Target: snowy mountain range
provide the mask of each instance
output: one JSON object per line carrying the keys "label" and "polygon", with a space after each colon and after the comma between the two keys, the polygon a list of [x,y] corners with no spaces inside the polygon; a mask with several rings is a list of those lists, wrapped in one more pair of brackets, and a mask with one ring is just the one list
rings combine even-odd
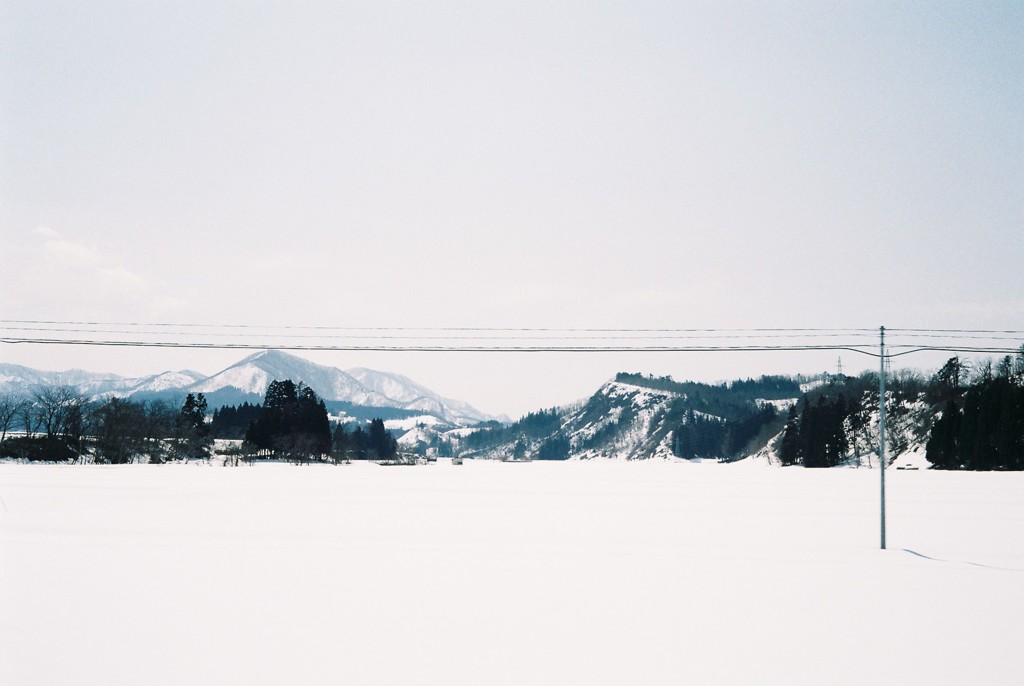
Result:
{"label": "snowy mountain range", "polygon": [[13,364],[0,364],[0,392],[23,393],[38,385],[72,385],[88,396],[159,397],[177,397],[189,393],[204,393],[211,406],[261,401],[271,381],[289,379],[306,384],[325,400],[372,408],[395,408],[416,415],[434,416],[454,426],[466,426],[495,419],[465,402],[444,397],[402,375],[361,368],[346,371],[318,364],[284,352],[270,350],[255,353],[211,376],[188,370],[169,372],[138,378],[73,370],[58,372],[41,371]]}

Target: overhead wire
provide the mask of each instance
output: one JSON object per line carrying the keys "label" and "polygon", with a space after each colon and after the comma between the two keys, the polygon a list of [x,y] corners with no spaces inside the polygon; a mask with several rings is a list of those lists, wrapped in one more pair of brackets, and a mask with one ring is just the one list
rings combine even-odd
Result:
{"label": "overhead wire", "polygon": [[552,332],[575,333],[712,333],[749,334],[779,332],[800,333],[827,333],[831,334],[854,333],[868,334],[877,333],[877,329],[865,328],[803,328],[781,327],[725,328],[645,328],[629,327],[607,328],[583,327],[496,327],[378,326],[275,325],[230,323],[212,324],[189,322],[170,323],[164,322],[116,322],[0,319],[0,324],[39,325],[62,327],[99,326],[172,328],[189,329],[203,328],[208,329],[240,329],[324,331],[385,331],[390,332],[413,331],[444,332]]}
{"label": "overhead wire", "polygon": [[[35,319],[0,319],[0,343],[18,344],[215,349],[381,352],[453,352],[602,353],[847,351],[879,358],[874,341],[880,330],[867,328],[779,327],[727,328],[465,327],[387,327],[323,326],[76,321]],[[1013,334],[1024,336],[1024,331],[986,329],[886,329],[889,341],[887,357],[898,357],[926,351],[979,354],[1013,354],[1021,350],[996,343],[1016,339]],[[13,331],[21,335],[3,335]]]}
{"label": "overhead wire", "polygon": [[878,356],[862,347],[840,345],[789,345],[767,346],[744,345],[736,346],[520,346],[384,345],[333,345],[257,344],[224,342],[113,340],[20,338],[5,337],[0,339],[0,343],[17,344],[71,345],[126,347],[156,347],[160,348],[281,350],[406,352],[579,352],[733,352],[778,351],[844,350]]}
{"label": "overhead wire", "polygon": [[[522,335],[519,331],[497,335],[471,335],[465,334],[433,335],[434,329],[424,329],[432,335],[387,334],[369,335],[364,333],[337,335],[295,333],[272,334],[284,338],[329,340],[334,339],[357,340],[365,339],[376,340],[580,340],[584,341],[599,340],[714,340],[747,339],[865,338],[873,337],[865,333],[820,333],[811,335],[798,333],[734,334],[723,333],[707,334],[684,333],[674,334],[646,334],[634,329],[629,335]],[[24,326],[2,327],[8,331],[41,333],[88,334],[175,335],[169,332],[126,329],[52,328]],[[269,335],[265,333],[231,333],[230,338],[259,338]],[[225,336],[224,332],[210,331],[199,331],[188,334],[195,336]],[[565,330],[575,334],[580,330]],[[550,333],[560,333],[557,329]],[[620,330],[625,334],[627,330]]]}

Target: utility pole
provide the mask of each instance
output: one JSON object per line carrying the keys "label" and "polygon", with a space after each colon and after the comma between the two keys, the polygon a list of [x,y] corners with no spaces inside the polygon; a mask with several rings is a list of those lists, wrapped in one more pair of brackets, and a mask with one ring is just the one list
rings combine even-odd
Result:
{"label": "utility pole", "polygon": [[879,393],[880,416],[879,423],[879,446],[880,480],[880,502],[881,506],[880,519],[881,549],[886,550],[886,524],[885,501],[885,418],[886,414],[885,405],[885,388],[886,366],[884,335],[885,329],[883,325],[880,329],[880,360]]}

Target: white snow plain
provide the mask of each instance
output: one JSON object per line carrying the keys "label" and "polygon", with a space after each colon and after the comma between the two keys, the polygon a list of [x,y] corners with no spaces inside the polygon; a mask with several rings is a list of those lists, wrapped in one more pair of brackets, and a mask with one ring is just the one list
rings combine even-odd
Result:
{"label": "white snow plain", "polygon": [[878,472],[870,469],[807,470],[764,466],[612,461],[515,464],[471,461],[456,467],[444,462],[410,467],[257,465],[253,467],[0,465],[0,683],[18,686],[41,684],[474,684],[1024,684],[1024,474],[889,471],[889,550],[879,551]]}

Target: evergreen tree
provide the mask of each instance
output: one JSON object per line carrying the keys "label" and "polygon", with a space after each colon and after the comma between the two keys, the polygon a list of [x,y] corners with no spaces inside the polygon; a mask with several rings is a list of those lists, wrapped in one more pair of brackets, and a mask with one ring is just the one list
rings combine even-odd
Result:
{"label": "evergreen tree", "polygon": [[262,411],[262,405],[254,405],[246,402],[239,406],[224,406],[214,411],[210,425],[211,434],[214,438],[231,439],[240,439],[244,437],[249,426],[257,420]]}
{"label": "evergreen tree", "polygon": [[179,433],[179,454],[187,458],[195,457],[205,459],[209,457],[212,444],[209,428],[206,422],[207,401],[203,393],[195,394],[189,393],[183,403],[176,422]]}
{"label": "evergreen tree", "polygon": [[962,395],[962,389],[967,380],[969,373],[969,365],[957,355],[948,360],[932,379],[930,398],[934,404],[943,403],[950,398],[957,399]]}
{"label": "evergreen tree", "polygon": [[800,441],[798,416],[795,404],[790,407],[780,446],[779,452],[780,460],[783,465],[794,465],[800,460]]}
{"label": "evergreen tree", "polygon": [[959,452],[957,444],[960,428],[960,411],[954,400],[949,399],[946,404],[941,416],[933,424],[929,438],[926,444],[926,458],[934,467],[942,469],[954,469],[960,464]]}
{"label": "evergreen tree", "polygon": [[290,380],[279,381],[275,380],[268,387],[262,410],[246,431],[245,440],[250,447],[264,453],[277,455],[300,462],[307,462],[312,458],[321,459],[331,453],[332,435],[325,403],[308,387],[301,383],[297,385]]}
{"label": "evergreen tree", "polygon": [[841,392],[835,401],[830,401],[826,395],[819,395],[816,402],[812,404],[805,396],[803,410],[799,424],[799,439],[800,453],[805,467],[833,467],[839,465],[846,457],[849,447],[845,426],[845,421],[848,411],[844,396]]}
{"label": "evergreen tree", "polygon": [[360,426],[356,426],[353,430],[350,435],[351,452],[354,458],[360,460],[365,460],[369,458],[369,442],[367,434]]}
{"label": "evergreen tree", "polygon": [[961,456],[964,466],[971,470],[992,470],[995,466],[992,441],[994,429],[994,414],[998,411],[995,406],[995,398],[988,391],[988,384],[981,384],[967,389],[963,402],[963,420],[961,426],[960,440]]}
{"label": "evergreen tree", "polygon": [[569,438],[561,434],[556,434],[543,441],[538,447],[535,457],[538,460],[564,460],[569,458],[570,444]]}
{"label": "evergreen tree", "polygon": [[[800,419],[800,453],[804,467],[825,467],[824,456],[821,451],[820,428],[818,420],[818,408],[813,406],[808,397],[805,394]],[[818,397],[820,405],[822,397]]]}
{"label": "evergreen tree", "polygon": [[338,424],[335,429],[332,437],[331,454],[335,464],[349,459],[349,453],[351,449],[351,438],[344,424]]}
{"label": "evergreen tree", "polygon": [[999,469],[1024,470],[1024,386],[1015,384],[1009,376],[996,380],[993,391],[999,395],[999,414],[996,419],[994,440],[997,464]]}
{"label": "evergreen tree", "polygon": [[377,418],[370,421],[368,432],[368,449],[371,455],[383,460],[393,460],[397,455],[397,442],[391,433],[386,430],[383,419]]}
{"label": "evergreen tree", "polygon": [[836,401],[828,406],[826,417],[828,424],[828,437],[826,449],[827,465],[831,467],[839,465],[846,457],[849,448],[844,423],[847,412],[847,408],[844,396],[841,392]]}
{"label": "evergreen tree", "polygon": [[994,375],[985,374],[983,367],[977,383],[966,388],[959,402],[951,398],[946,403],[940,417],[933,423],[926,447],[926,457],[935,468],[980,470],[1007,469],[1024,470],[1024,384],[1019,383],[1011,370],[1007,377],[1005,364],[999,367]]}

